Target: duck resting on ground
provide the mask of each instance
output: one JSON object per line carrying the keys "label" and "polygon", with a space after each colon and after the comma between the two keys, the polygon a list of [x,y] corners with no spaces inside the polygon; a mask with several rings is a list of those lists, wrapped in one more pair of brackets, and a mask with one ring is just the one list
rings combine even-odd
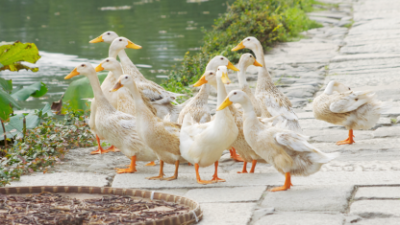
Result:
{"label": "duck resting on ground", "polygon": [[[136,114],[136,125],[138,133],[147,146],[149,146],[155,153],[160,161],[160,170],[158,176],[146,178],[152,180],[173,180],[178,178],[179,161],[185,162],[184,158],[181,158],[179,146],[180,140],[179,142],[180,125],[162,120],[154,115],[145,104],[143,100],[132,76],[124,74],[118,80],[113,89],[113,90],[117,90],[125,86],[131,93],[135,102]],[[164,166],[164,162],[166,163],[175,165],[175,171],[173,177],[164,178],[163,168]]]}
{"label": "duck resting on ground", "polygon": [[245,48],[252,50],[255,54],[258,62],[263,66],[258,68],[258,79],[255,94],[258,104],[254,105],[257,116],[264,117],[269,117],[274,116],[281,115],[280,120],[276,126],[286,129],[292,130],[301,133],[302,131],[298,119],[297,115],[293,112],[291,103],[287,97],[275,86],[271,77],[266,67],[265,62],[263,49],[261,44],[256,37],[247,37],[234,48],[233,47],[232,51],[236,51]]}
{"label": "duck resting on ground", "polygon": [[152,150],[145,145],[136,132],[136,119],[131,115],[116,110],[108,101],[100,86],[100,83],[95,70],[89,63],[83,63],[75,68],[70,74],[65,77],[65,79],[69,79],[78,75],[83,75],[88,78],[93,90],[95,101],[96,99],[96,111],[94,120],[97,134],[102,137],[121,150],[122,153],[128,157],[131,161],[129,168],[125,169],[118,169],[117,173],[131,173],[136,172],[136,161],[153,161],[156,157]]}
{"label": "duck resting on ground", "polygon": [[376,98],[374,93],[370,91],[353,91],[348,87],[343,84],[336,81],[330,81],[322,94],[315,98],[313,102],[313,108],[314,116],[316,119],[325,121],[333,124],[345,126],[345,128],[349,130],[348,139],[335,143],[338,145],[351,144],[355,143],[353,137],[353,130],[364,129],[369,129],[377,123],[381,115],[388,107],[378,100]]}
{"label": "duck resting on ground", "polygon": [[[225,180],[218,178],[218,161],[224,150],[231,146],[237,137],[238,133],[238,129],[233,118],[232,114],[229,109],[225,109],[216,112],[215,118],[211,121],[206,123],[199,123],[195,121],[190,113],[186,114],[182,126],[180,133],[180,149],[182,157],[191,163],[195,165],[196,177],[198,183],[203,184],[207,184],[217,182],[224,182]],[[230,82],[227,73],[227,66],[219,66],[216,74],[217,86],[217,100],[218,104],[222,103],[226,96],[226,93],[224,83]],[[215,172],[211,181],[201,180],[199,173],[199,167],[206,167],[213,164],[215,165]]]}
{"label": "duck resting on ground", "polygon": [[307,142],[307,137],[290,130],[288,130],[263,124],[259,121],[249,98],[246,93],[240,90],[235,90],[230,92],[226,99],[217,109],[222,110],[232,104],[237,103],[241,105],[244,111],[243,120],[244,118],[243,127],[244,135],[246,140],[251,147],[257,154],[275,167],[280,173],[285,174],[285,184],[281,187],[274,188],[270,191],[281,191],[289,189],[292,185],[291,180],[291,175],[300,176],[307,176],[319,171],[322,165],[329,162],[338,156],[338,153],[325,153],[319,150]]}

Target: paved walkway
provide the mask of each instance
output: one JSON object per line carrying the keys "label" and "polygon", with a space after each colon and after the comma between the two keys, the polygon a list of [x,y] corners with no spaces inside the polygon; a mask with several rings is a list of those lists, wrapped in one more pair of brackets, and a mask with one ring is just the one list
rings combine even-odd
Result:
{"label": "paved walkway", "polygon": [[[129,162],[121,153],[92,156],[88,155],[92,149],[74,149],[69,152],[61,164],[57,165],[52,173],[23,176],[20,181],[11,183],[15,186],[36,185],[87,185],[132,188],[143,188],[182,195],[200,202],[204,213],[204,220],[199,224],[210,225],[277,224],[298,225],[387,224],[399,224],[400,206],[398,200],[400,196],[400,68],[400,63],[400,0],[361,0],[357,1],[345,0],[329,1],[339,3],[336,10],[310,13],[312,18],[324,24],[323,28],[316,29],[303,33],[307,38],[300,41],[279,45],[266,56],[267,64],[276,82],[295,105],[305,134],[311,136],[313,144],[326,152],[341,151],[341,156],[336,160],[322,167],[320,172],[309,177],[294,177],[292,181],[295,186],[288,191],[275,193],[267,192],[271,187],[283,185],[284,177],[269,165],[258,163],[255,174],[237,174],[243,164],[229,160],[227,152],[220,160],[220,176],[228,182],[203,186],[196,183],[194,168],[186,165],[181,166],[178,181],[150,181],[143,178],[158,173],[158,167],[143,167],[144,163],[139,163],[138,173],[116,175],[113,168],[123,166]],[[391,103],[393,107],[379,121],[375,128],[365,131],[355,131],[355,144],[348,146],[336,146],[334,142],[347,138],[347,132],[344,128],[315,120],[311,110],[311,101],[320,89],[333,79],[344,83],[354,90],[374,90],[380,100]],[[201,176],[205,179],[211,178],[213,167],[201,169]],[[168,176],[173,173],[173,165],[167,165],[165,171]],[[350,30],[343,25],[354,22]],[[215,107],[215,97],[211,97],[211,101]],[[250,80],[256,81],[256,76],[252,76]]]}

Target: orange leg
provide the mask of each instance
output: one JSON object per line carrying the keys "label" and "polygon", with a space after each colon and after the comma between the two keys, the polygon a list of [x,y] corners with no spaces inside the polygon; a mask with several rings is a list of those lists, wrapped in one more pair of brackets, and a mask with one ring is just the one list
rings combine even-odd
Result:
{"label": "orange leg", "polygon": [[119,174],[124,173],[133,173],[137,171],[136,168],[136,156],[132,156],[131,160],[131,164],[130,164],[129,168],[123,169],[117,169],[117,173]]}
{"label": "orange leg", "polygon": [[340,145],[351,144],[355,143],[353,139],[354,135],[353,136],[353,131],[351,128],[349,131],[349,136],[346,140],[340,141],[339,141],[335,144]]}
{"label": "orange leg", "polygon": [[98,136],[96,134],[96,138],[98,145],[98,149],[94,151],[93,150],[90,154],[94,155],[95,154],[103,154],[108,152],[111,150],[106,149],[108,150],[104,150],[101,146],[100,140]]}
{"label": "orange leg", "polygon": [[160,166],[159,175],[154,177],[148,177],[145,179],[154,180],[159,180],[163,179],[164,175],[163,170],[164,163],[161,159],[160,162]]}
{"label": "orange leg", "polygon": [[285,175],[285,182],[283,186],[274,188],[270,190],[271,192],[284,191],[290,189],[291,186],[293,186],[291,183],[291,177],[290,172],[287,172]]}
{"label": "orange leg", "polygon": [[164,178],[161,180],[165,180],[169,181],[174,180],[178,178],[178,171],[179,165],[179,161],[178,159],[175,163],[175,171],[173,176],[171,177]]}
{"label": "orange leg", "polygon": [[150,162],[145,165],[146,166],[156,166],[156,163],[153,161]]}
{"label": "orange leg", "polygon": [[240,162],[244,162],[243,158],[238,154],[236,152],[235,147],[234,149],[233,147],[229,150],[231,155],[230,157],[236,161]]}
{"label": "orange leg", "polygon": [[212,179],[211,180],[213,181],[220,182],[224,182],[227,181],[218,177],[218,166],[219,162],[217,160],[215,163],[215,172]]}
{"label": "orange leg", "polygon": [[243,162],[243,167],[242,171],[238,171],[237,173],[247,173],[247,162]]}
{"label": "orange leg", "polygon": [[105,150],[107,151],[116,152],[120,152],[120,150],[113,145],[111,146],[107,149]]}
{"label": "orange leg", "polygon": [[194,166],[195,166],[196,175],[196,179],[199,184],[205,184],[203,185],[207,184],[211,184],[216,182],[212,181],[201,180],[199,173],[199,166],[196,162]]}
{"label": "orange leg", "polygon": [[249,173],[254,173],[255,168],[257,163],[257,160],[252,160],[252,165],[251,169]]}

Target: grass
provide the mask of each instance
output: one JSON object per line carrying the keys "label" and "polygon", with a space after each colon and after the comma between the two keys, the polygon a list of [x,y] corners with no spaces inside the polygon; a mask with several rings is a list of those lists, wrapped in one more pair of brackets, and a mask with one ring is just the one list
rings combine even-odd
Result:
{"label": "grass", "polygon": [[227,12],[215,20],[213,27],[209,30],[203,29],[204,35],[200,52],[187,52],[181,64],[174,67],[169,74],[169,78],[163,85],[167,90],[182,93],[190,93],[190,89],[186,87],[200,78],[209,59],[217,55],[223,55],[229,59],[232,63],[236,63],[242,54],[250,50],[234,52],[230,50],[246,37],[251,36],[258,38],[263,45],[265,52],[280,42],[290,41],[299,37],[301,32],[310,29],[320,27],[321,25],[309,19],[306,13],[313,10],[313,5],[317,2],[313,0],[236,0],[232,5],[228,6]]}

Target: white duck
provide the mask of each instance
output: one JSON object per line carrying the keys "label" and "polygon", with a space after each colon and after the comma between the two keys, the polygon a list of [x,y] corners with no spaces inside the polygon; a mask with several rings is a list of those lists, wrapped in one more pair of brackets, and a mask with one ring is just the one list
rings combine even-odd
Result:
{"label": "white duck", "polygon": [[[179,162],[181,161],[179,146],[179,139],[180,125],[162,120],[154,115],[149,109],[144,102],[132,76],[124,74],[120,78],[112,90],[117,90],[125,86],[131,93],[135,101],[136,113],[136,124],[137,130],[141,138],[156,154],[160,161],[160,169],[159,176],[150,177],[147,179],[156,180],[172,180],[177,179],[178,175]],[[175,164],[175,172],[172,177],[164,178],[163,167],[165,162],[171,164]]]}
{"label": "white duck", "polygon": [[[303,132],[299,124],[297,115],[293,112],[291,103],[289,100],[274,84],[271,77],[266,68],[263,49],[261,43],[254,37],[247,37],[238,45],[231,51],[236,51],[245,48],[252,50],[255,54],[258,61],[262,66],[258,70],[258,79],[256,88],[255,93],[255,97],[259,103],[256,106],[255,104],[257,115],[263,117],[268,117],[280,115],[282,116],[278,119],[282,120],[276,125],[280,127],[298,132]],[[261,111],[261,115],[259,114]]]}
{"label": "white duck", "polygon": [[[101,86],[102,91],[103,91],[105,96],[114,108],[117,108],[118,98],[118,94],[109,92],[109,91],[113,86],[118,78],[110,71]],[[91,104],[91,112],[89,120],[89,126],[91,129],[96,135],[96,137],[98,145],[98,149],[94,151],[91,152],[91,154],[101,154],[106,153],[112,151],[114,152],[117,151],[114,146],[112,146],[108,149],[104,150],[101,146],[100,141],[101,138],[97,135],[95,124],[95,120],[97,107],[96,101],[94,98]],[[124,42],[120,41],[116,42],[114,48],[125,48],[140,49],[141,47],[135,44],[128,40],[128,41]],[[107,39],[111,39],[109,36],[115,36],[112,32],[108,32],[109,34]],[[121,67],[120,64],[119,67]]]}
{"label": "white duck", "polygon": [[128,169],[118,169],[117,173],[131,173],[136,172],[136,161],[151,161],[155,159],[155,156],[152,150],[145,145],[136,132],[136,122],[135,117],[125,113],[116,110],[108,101],[100,86],[100,84],[94,68],[89,63],[83,63],[75,68],[70,74],[65,77],[65,79],[69,79],[73,77],[81,74],[87,77],[92,87],[96,104],[95,125],[97,134],[102,137],[121,150],[122,153],[132,160]]}
{"label": "white duck", "polygon": [[[143,92],[147,98],[151,100],[153,105],[157,108],[159,118],[163,118],[169,114],[170,120],[173,122],[177,122],[180,110],[182,106],[170,104],[173,100],[174,102],[177,96],[183,96],[183,94],[174,93],[167,91],[162,87],[156,83],[152,81],[146,79],[132,62],[127,55],[123,48],[117,52],[118,57],[120,58],[124,73],[125,74],[129,74],[133,76],[137,84],[142,83],[143,88]],[[104,42],[110,43],[118,38],[115,32],[107,31],[98,37],[89,42],[93,43]],[[114,40],[110,39],[114,38]]]}
{"label": "white duck", "polygon": [[219,106],[218,110],[222,110],[233,103],[239,103],[242,107],[244,111],[244,120],[243,127],[245,139],[255,152],[269,163],[273,165],[280,173],[285,174],[285,182],[282,187],[274,188],[270,191],[282,191],[290,188],[291,184],[291,174],[296,176],[307,176],[319,171],[322,165],[329,162],[338,156],[338,153],[324,153],[317,149],[307,142],[307,137],[292,131],[266,125],[259,121],[249,98],[245,92],[239,90],[235,90],[230,92],[228,96],[223,103]]}
{"label": "white duck", "polygon": [[374,93],[370,91],[351,91],[350,88],[336,81],[330,81],[323,93],[314,99],[313,104],[313,111],[316,119],[325,121],[333,124],[345,126],[345,128],[349,130],[348,139],[335,143],[338,145],[351,144],[355,143],[353,137],[353,129],[369,129],[375,125],[383,112],[387,109],[387,106],[375,98]]}
{"label": "white duck", "polygon": [[[219,178],[217,173],[218,161],[223,151],[229,147],[235,140],[238,134],[238,130],[233,117],[229,109],[225,109],[217,112],[214,119],[210,122],[201,124],[195,122],[190,114],[185,115],[180,134],[180,148],[182,157],[191,163],[195,165],[197,182],[201,184],[207,184],[215,182],[224,182],[225,180]],[[218,94],[217,99],[218,104],[221,104],[226,96],[226,93],[224,83],[229,82],[229,78],[227,76],[227,66],[219,66],[217,72],[217,90]],[[211,181],[201,180],[199,173],[199,167],[206,167],[213,164],[215,165],[215,172]]]}
{"label": "white duck", "polygon": [[[184,106],[179,115],[178,123],[181,124],[183,123],[183,120],[186,114],[190,113],[196,123],[203,123],[211,121],[211,116],[208,105],[209,90],[210,88],[208,84],[202,85],[200,81],[192,85],[196,87],[203,85],[202,86],[200,90],[192,99],[188,100],[189,102]],[[229,69],[236,71],[238,70],[226,57],[220,55],[216,56],[210,60],[206,67],[206,71],[202,76],[215,74],[219,66],[225,66]]]}

